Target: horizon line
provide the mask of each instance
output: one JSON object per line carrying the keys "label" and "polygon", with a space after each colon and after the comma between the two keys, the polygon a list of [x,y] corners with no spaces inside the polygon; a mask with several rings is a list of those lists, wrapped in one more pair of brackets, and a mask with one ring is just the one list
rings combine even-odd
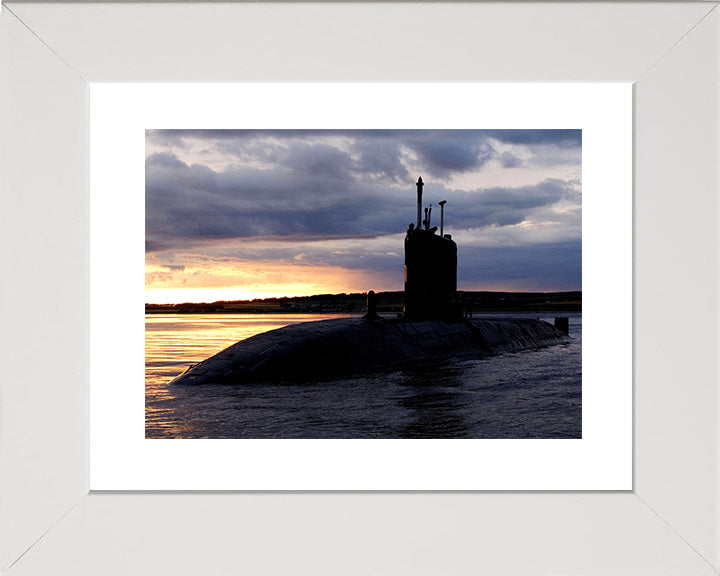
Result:
{"label": "horizon line", "polygon": [[[301,295],[283,296],[271,296],[262,298],[227,300],[199,301],[190,301],[171,303],[149,302],[145,302],[145,306],[170,306],[207,304],[245,302],[260,302],[269,300],[296,299],[319,297],[354,296],[366,296],[369,291],[359,292],[321,293]],[[550,295],[555,294],[574,293],[576,292],[582,294],[582,289],[569,289],[567,290],[554,290],[550,291],[536,290],[458,290],[457,293],[477,293],[500,294],[543,294]],[[392,293],[403,294],[405,290],[385,290],[374,292],[378,295]]]}

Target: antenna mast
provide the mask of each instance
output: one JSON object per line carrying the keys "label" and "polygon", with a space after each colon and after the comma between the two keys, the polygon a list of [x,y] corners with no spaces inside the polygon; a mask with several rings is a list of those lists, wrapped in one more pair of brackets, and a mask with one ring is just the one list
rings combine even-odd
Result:
{"label": "antenna mast", "polygon": [[416,229],[420,229],[421,225],[421,216],[422,194],[424,184],[422,179],[423,178],[419,177],[416,185],[417,187],[417,194],[418,198],[417,207],[417,218]]}

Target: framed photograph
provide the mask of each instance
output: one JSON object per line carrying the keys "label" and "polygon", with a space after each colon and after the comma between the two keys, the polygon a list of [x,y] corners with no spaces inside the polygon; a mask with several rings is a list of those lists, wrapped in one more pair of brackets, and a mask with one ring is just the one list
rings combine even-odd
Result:
{"label": "framed photograph", "polygon": [[[124,549],[120,570],[241,571],[336,573],[357,541],[371,551],[348,571],[382,574],[469,572],[482,568],[499,573],[715,573],[720,555],[717,542],[716,318],[717,66],[718,15],[714,3],[385,5],[115,4],[64,5],[12,3],[1,14],[4,97],[2,233],[3,251],[3,477],[2,570],[10,574],[99,573]],[[462,183],[455,163],[467,149],[458,143],[459,130],[471,131],[474,168],[485,143],[489,168],[539,157],[527,138],[559,148],[552,131],[565,131],[582,144],[565,148],[562,161],[545,158],[545,165],[564,170],[565,203],[546,200],[530,212],[525,195],[516,201],[531,238],[545,205],[547,231],[580,208],[582,220],[582,424],[579,436],[445,434],[362,436],[355,427],[351,436],[283,433],[241,438],[224,432],[229,411],[208,410],[211,433],[185,434],[146,414],[163,406],[157,395],[146,405],[145,318],[147,281],[202,280],[202,258],[232,263],[239,251],[271,266],[270,246],[223,233],[197,206],[219,207],[190,194],[186,212],[147,191],[182,190],[189,180],[177,177],[181,164],[194,172],[196,190],[208,190],[208,176],[229,179],[231,170],[252,176],[267,204],[272,179],[316,160],[317,147],[352,160],[344,176],[356,175],[365,157],[369,178],[351,181],[368,196],[371,180],[391,194],[408,187],[409,223],[437,241],[472,247],[475,237],[432,229],[450,224],[453,204],[470,216],[461,194],[476,189],[488,194],[501,185]],[[344,272],[348,238],[364,236],[345,220],[328,251],[298,251],[283,237],[282,258],[332,258]],[[410,181],[390,183],[361,150],[380,151],[369,131],[388,130],[383,160],[400,151]],[[468,297],[484,287],[471,282],[458,257],[458,289]],[[281,238],[299,214],[273,207]],[[266,160],[292,147],[306,153],[304,162]],[[474,311],[452,293],[446,309],[463,317]],[[324,228],[316,224],[293,232],[305,245]],[[428,137],[446,146],[440,155],[422,152]],[[255,215],[258,242],[268,242],[267,223]],[[457,547],[482,540],[483,559]],[[195,427],[202,406],[197,397],[186,408]],[[414,240],[407,223],[389,239]],[[381,318],[391,329],[417,320]],[[524,145],[499,131],[525,131]],[[310,539],[333,551],[319,559]],[[325,194],[325,217],[340,208]],[[246,302],[252,298],[229,296],[212,302]],[[225,203],[225,218],[237,213],[238,205]],[[385,242],[381,228],[364,233]],[[279,547],[293,551],[287,557],[269,553]],[[378,42],[360,42],[372,30]],[[378,292],[389,291],[377,274]],[[235,405],[232,416],[248,419]]]}
{"label": "framed photograph", "polygon": [[[145,437],[160,439],[395,439],[582,438],[582,130],[382,129],[152,129],[145,132]],[[497,387],[510,382],[509,372],[527,374],[518,388],[499,397]],[[627,154],[630,158],[631,90],[626,87]],[[425,180],[409,176],[425,165]],[[283,88],[289,99],[297,98],[292,86]],[[632,389],[629,361],[626,388]]]}
{"label": "framed photograph", "polygon": [[[91,330],[97,337],[91,353],[91,489],[629,489],[631,485],[631,259],[626,247],[631,243],[631,87],[627,85],[313,85],[157,86],[99,85],[91,90],[92,193]],[[406,233],[407,223],[362,234],[353,221],[370,230],[374,216],[361,205],[380,203],[379,189],[415,216],[422,188],[456,201],[468,219],[448,242],[458,263],[448,274],[453,285],[446,295],[427,283],[424,266],[445,267],[423,245],[405,247],[406,278],[403,318],[391,314],[374,322],[315,316],[240,345],[227,340],[187,373],[190,338],[199,337],[202,352],[217,335],[190,327],[184,335],[171,331],[172,314],[160,317],[169,347],[154,339],[158,318],[139,313],[158,296],[189,303],[203,288],[243,294],[237,278],[281,273],[289,284],[328,283],[316,293],[368,292],[372,287],[351,266],[359,260],[380,295],[403,281],[402,242],[417,233],[440,239],[430,222]],[[514,281],[525,284],[526,290],[504,290],[516,307],[494,315],[489,304],[474,306],[487,317],[461,318],[451,308],[459,286],[463,298],[497,297],[496,290],[479,294],[467,289]],[[574,288],[583,291],[583,324],[573,315],[574,333],[566,340],[537,315]],[[433,405],[432,388],[415,369],[419,362],[436,383],[454,370],[466,373],[434,391],[467,406],[446,412],[406,410],[407,402]],[[403,186],[369,166],[381,146],[383,167],[396,157],[395,171],[427,165],[425,185],[407,182],[409,202],[402,201]],[[493,407],[482,396],[486,386],[500,386],[518,372],[530,381],[517,393],[502,391],[506,404]],[[104,363],[120,345],[141,352],[144,338],[146,359],[128,356],[122,365]],[[527,167],[503,168],[500,151],[528,158]],[[511,258],[491,248],[500,242],[526,255],[513,270]],[[518,301],[544,293],[535,313],[517,313]],[[182,321],[216,324],[230,317],[181,314]],[[618,347],[613,365],[604,362],[606,340]],[[471,345],[470,330],[485,330],[487,343]],[[145,242],[145,258],[130,259],[126,251]],[[289,288],[252,280],[264,294]],[[463,363],[489,354],[507,364]],[[208,154],[223,154],[225,164],[206,165]],[[532,378],[545,362],[558,371]],[[200,295],[206,303],[242,300]],[[456,431],[436,429],[443,420],[454,421]],[[408,128],[422,115],[430,129]],[[548,254],[543,270],[534,267],[543,249]],[[354,286],[330,277],[352,273]],[[255,402],[265,406],[257,417],[247,407]],[[615,221],[612,239],[604,231],[609,218]],[[419,250],[418,272],[411,261],[413,248]],[[253,229],[251,240],[242,235],[243,222]],[[298,456],[309,465],[300,470],[291,461]],[[433,108],[433,103],[450,101],[453,109]],[[174,349],[180,356],[169,383]],[[507,414],[494,425],[490,411]],[[441,464],[422,474],[428,459]],[[237,178],[217,190],[212,182]],[[254,318],[238,317],[247,331]],[[197,126],[227,126],[208,133]],[[190,126],[181,138],[172,127]],[[462,172],[454,168],[463,157],[468,165]],[[217,232],[220,221],[226,222],[226,235]],[[327,364],[345,368],[324,373]],[[326,233],[323,222],[340,227]],[[188,268],[178,271],[178,254]],[[434,309],[447,299],[448,311]],[[263,148],[264,166],[254,151]],[[541,290],[557,281],[559,290]],[[187,158],[197,146],[200,158]],[[478,235],[487,242],[474,249]],[[540,347],[545,353],[519,352]]]}

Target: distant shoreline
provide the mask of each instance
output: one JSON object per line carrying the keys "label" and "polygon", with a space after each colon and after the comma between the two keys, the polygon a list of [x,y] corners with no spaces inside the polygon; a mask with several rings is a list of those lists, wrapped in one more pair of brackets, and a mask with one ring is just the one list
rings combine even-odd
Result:
{"label": "distant shoreline", "polygon": [[[354,293],[352,294],[324,294],[308,296],[270,298],[250,300],[220,301],[209,303],[145,304],[145,314],[334,314],[364,313],[366,306],[366,293]],[[462,291],[458,292],[475,313],[518,312],[538,312],[559,313],[582,312],[582,291],[548,292],[510,292]],[[401,313],[403,308],[403,291],[379,292],[377,296],[377,311],[382,314]]]}

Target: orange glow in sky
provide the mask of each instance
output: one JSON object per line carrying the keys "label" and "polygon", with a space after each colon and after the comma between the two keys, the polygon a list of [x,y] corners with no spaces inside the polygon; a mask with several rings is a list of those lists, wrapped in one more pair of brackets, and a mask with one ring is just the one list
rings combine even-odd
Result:
{"label": "orange glow in sky", "polygon": [[179,270],[173,270],[148,263],[145,268],[146,285],[145,294],[145,303],[169,304],[189,302],[213,302],[223,300],[250,300],[258,298],[363,292],[369,291],[403,290],[402,268],[395,274],[385,274],[363,270],[350,270],[339,267],[302,265],[272,262],[233,262],[219,265],[214,263],[198,264]]}

